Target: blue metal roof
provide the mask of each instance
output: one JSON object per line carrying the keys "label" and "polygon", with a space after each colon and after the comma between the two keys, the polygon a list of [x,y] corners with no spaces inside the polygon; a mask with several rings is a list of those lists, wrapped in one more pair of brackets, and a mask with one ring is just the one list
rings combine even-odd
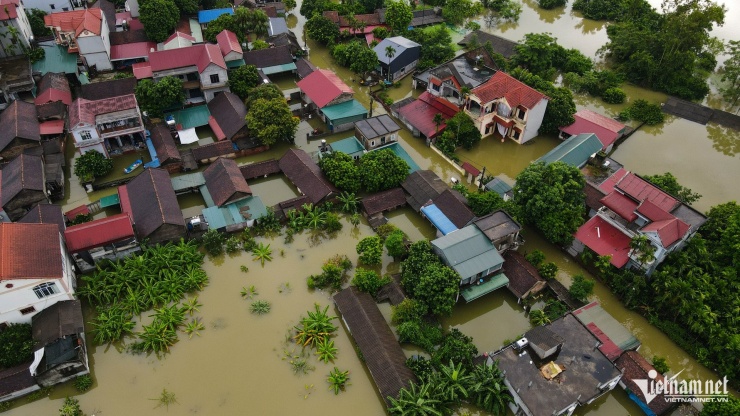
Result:
{"label": "blue metal roof", "polygon": [[222,8],[220,9],[203,10],[198,12],[198,22],[201,24],[206,24],[216,19],[220,16],[224,14],[228,14],[233,15],[235,11],[231,8]]}
{"label": "blue metal roof", "polygon": [[458,229],[444,214],[436,205],[432,204],[431,205],[425,206],[421,208],[421,211],[438,230],[444,235],[446,235]]}
{"label": "blue metal roof", "polygon": [[213,229],[217,230],[225,227],[242,223],[246,221],[240,211],[243,206],[248,206],[251,219],[259,219],[267,214],[267,209],[259,196],[254,196],[220,207],[214,206],[203,209],[202,213],[209,225],[209,229]]}
{"label": "blue metal roof", "polygon": [[321,111],[329,120],[336,120],[356,116],[369,113],[368,111],[358,100],[353,99],[342,103],[322,108]]}

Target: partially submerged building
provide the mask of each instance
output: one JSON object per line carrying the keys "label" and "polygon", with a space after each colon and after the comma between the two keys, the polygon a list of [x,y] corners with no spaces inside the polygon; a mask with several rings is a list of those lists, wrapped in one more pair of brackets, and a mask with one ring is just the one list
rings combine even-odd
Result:
{"label": "partially submerged building", "polygon": [[44,165],[41,157],[25,154],[21,154],[4,166],[0,173],[0,221],[15,221],[22,217],[35,205],[42,202],[48,202],[47,190],[44,173]]}
{"label": "partially submerged building", "polygon": [[325,176],[319,167],[305,151],[297,149],[289,149],[280,159],[278,163],[281,170],[287,177],[297,188],[299,193],[308,197],[311,203],[315,205],[332,199],[339,194],[338,190]]}
{"label": "partially submerged building", "polygon": [[78,267],[83,272],[94,270],[97,263],[103,260],[115,261],[124,258],[141,250],[139,243],[135,235],[129,214],[123,213],[68,227],[64,232],[65,240],[68,250]]}
{"label": "partially submerged building", "polygon": [[624,124],[614,119],[587,109],[582,109],[574,114],[574,123],[560,128],[560,138],[564,139],[585,133],[592,133],[597,136],[602,145],[602,150],[607,153],[611,152],[616,142],[623,137],[628,131],[628,127]]}

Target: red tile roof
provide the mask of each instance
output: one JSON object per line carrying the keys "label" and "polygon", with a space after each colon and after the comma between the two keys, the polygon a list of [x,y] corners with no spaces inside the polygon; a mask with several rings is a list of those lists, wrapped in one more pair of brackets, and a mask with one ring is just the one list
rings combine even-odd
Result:
{"label": "red tile roof", "polygon": [[549,99],[548,97],[502,71],[497,71],[487,82],[473,89],[472,94],[479,98],[482,103],[487,103],[503,97],[512,108],[520,106],[530,109],[537,105],[543,99]]}
{"label": "red tile roof", "polygon": [[197,66],[198,72],[202,73],[210,64],[214,64],[226,70],[226,65],[220,50],[218,46],[213,44],[200,44],[187,47],[168,50],[157,51],[149,53],[149,62],[153,72],[192,66]]}
{"label": "red tile roof", "polygon": [[[17,12],[17,8],[19,4],[19,0],[0,0],[0,21],[4,21],[12,19],[16,19],[18,17]],[[13,7],[8,7],[12,5]]]}
{"label": "red tile roof", "polygon": [[94,125],[96,116],[125,110],[137,108],[137,102],[134,94],[130,94],[124,96],[92,101],[80,98],[74,101],[70,107],[69,112],[69,128],[72,129],[82,123]]}
{"label": "red tile roof", "polygon": [[166,39],[164,43],[168,43],[177,38],[181,38],[190,41],[191,43],[196,41],[195,37],[194,37],[189,34],[178,31],[175,31],[170,37]]}
{"label": "red tile roof", "polygon": [[617,345],[614,342],[595,322],[591,322],[585,325],[588,329],[602,344],[599,349],[611,362],[615,361],[623,352],[621,348]]}
{"label": "red tile roof", "polygon": [[638,218],[635,213],[638,203],[626,196],[618,192],[613,192],[603,197],[599,202],[601,203],[629,222],[633,221]]}
{"label": "red tile roof", "polygon": [[130,238],[134,237],[134,233],[129,214],[124,213],[77,225],[72,226],[66,229],[64,234],[67,247],[70,253],[75,253],[110,244]]}
{"label": "red tile roof", "polygon": [[319,108],[322,108],[335,99],[344,93],[352,94],[355,92],[347,85],[332,71],[324,69],[318,69],[296,84]]}
{"label": "red tile roof", "polygon": [[646,218],[652,221],[668,220],[676,217],[667,212],[649,200],[646,200],[641,203],[637,209],[637,212]]}
{"label": "red tile roof", "polygon": [[88,205],[82,205],[68,211],[64,213],[65,218],[70,221],[74,220],[78,215],[83,215],[88,214],[90,213]]}
{"label": "red tile roof", "polygon": [[151,65],[149,62],[140,62],[132,65],[133,72],[134,76],[137,80],[149,78],[152,78],[153,76]]}
{"label": "red tile roof", "polygon": [[84,31],[87,31],[97,35],[101,35],[102,21],[102,10],[98,8],[91,8],[93,9],[77,10],[64,12],[54,13],[44,16],[44,21],[46,26],[51,26],[57,28],[63,32],[74,32],[77,37]]}
{"label": "red tile roof", "polygon": [[118,187],[118,193],[121,207],[121,211],[130,215],[132,214],[132,210],[131,203],[128,192],[128,189],[126,185],[122,185]]}
{"label": "red tile roof", "polygon": [[57,224],[9,223],[0,223],[0,281],[18,279],[51,278],[61,278],[63,273],[62,258],[60,251],[60,243],[59,230]]}
{"label": "red tile roof", "polygon": [[33,102],[37,105],[45,104],[50,102],[61,101],[65,104],[70,105],[72,101],[72,96],[68,81],[65,74],[48,72],[44,75],[39,83],[37,95]]}
{"label": "red tile roof", "polygon": [[399,114],[409,122],[412,126],[420,131],[425,137],[433,137],[443,130],[447,125],[443,122],[438,129],[433,120],[436,114],[441,114],[445,121],[454,116],[458,110],[454,110],[444,103],[446,100],[436,98],[435,96],[426,91],[420,95],[418,99],[398,109]]}
{"label": "red tile roof", "polygon": [[579,228],[574,237],[595,252],[600,256],[611,255],[611,264],[618,268],[623,267],[629,260],[628,255],[630,251],[630,244],[631,238],[599,216],[594,216]]}
{"label": "red tile roof", "polygon": [[156,43],[152,42],[136,42],[134,43],[120,44],[111,46],[110,57],[112,61],[141,58],[148,57],[151,49],[156,49]]}
{"label": "red tile roof", "polygon": [[220,141],[226,139],[226,135],[225,134],[218,123],[215,118],[211,115],[208,120],[208,124],[211,128],[213,131],[215,135],[217,140]]}
{"label": "red tile roof", "polygon": [[51,120],[49,121],[43,122],[39,124],[40,130],[40,135],[51,135],[60,134],[64,132],[64,128],[65,122],[64,120]]}
{"label": "red tile roof", "polygon": [[462,166],[461,166],[466,172],[470,174],[474,177],[476,177],[480,174],[480,170],[479,170],[469,163],[467,162],[463,162]]}
{"label": "red tile roof", "polygon": [[231,51],[236,52],[240,54],[244,54],[242,48],[238,41],[237,36],[232,32],[228,30],[224,30],[216,36],[217,44],[221,51],[222,56],[226,57]]}
{"label": "red tile roof", "polygon": [[690,228],[690,226],[677,218],[674,217],[670,219],[653,222],[642,228],[641,232],[656,232],[661,240],[663,247],[668,248],[683,237]]}
{"label": "red tile roof", "polygon": [[614,190],[614,186],[623,178],[630,172],[625,169],[620,168],[613,174],[603,182],[601,183],[599,187],[603,192],[608,194]]}
{"label": "red tile roof", "polygon": [[668,212],[672,211],[678,203],[677,200],[650,183],[632,173],[629,173],[614,186],[621,190],[626,194],[638,201],[648,200],[652,202],[660,208]]}
{"label": "red tile roof", "polygon": [[575,135],[583,133],[592,133],[596,134],[605,149],[616,141],[620,133],[626,126],[613,119],[589,110],[584,109],[579,111],[574,115],[575,121],[574,123],[561,129],[564,132],[571,135]]}

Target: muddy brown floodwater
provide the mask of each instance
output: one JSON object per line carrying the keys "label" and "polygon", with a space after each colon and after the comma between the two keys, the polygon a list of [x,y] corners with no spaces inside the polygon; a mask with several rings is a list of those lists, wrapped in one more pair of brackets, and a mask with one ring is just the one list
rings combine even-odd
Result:
{"label": "muddy brown floodwater", "polygon": [[[324,415],[384,415],[384,408],[371,379],[354,350],[347,332],[341,327],[335,341],[340,351],[336,363],[330,366],[311,358],[315,370],[306,375],[294,375],[285,356],[295,350],[285,337],[301,315],[316,304],[331,305],[329,293],[308,290],[304,278],[320,271],[322,262],[335,254],[346,254],[356,262],[355,243],[373,232],[365,223],[355,229],[343,219],[345,227],[336,238],[319,240],[319,245],[305,233],[286,246],[282,237],[258,240],[271,244],[274,260],[261,267],[248,253],[205,260],[210,283],[198,296],[203,306],[199,314],[207,328],[191,340],[183,333],[171,353],[161,357],[128,354],[122,345],[94,346],[87,327],[95,386],[80,396],[71,385],[56,387],[48,398],[29,403],[21,398],[7,415],[56,415],[65,395],[77,396],[86,414],[107,415],[193,414],[208,415]],[[705,196],[694,205],[703,211],[719,203],[740,199],[740,188],[734,183],[740,175],[740,134],[715,125],[703,126],[670,116],[662,126],[641,129],[612,154],[628,168],[643,175],[672,171],[682,183]],[[444,323],[447,328],[456,327],[473,337],[480,352],[498,349],[504,341],[526,332],[531,325],[509,291],[501,290],[467,305],[459,305]],[[552,32],[565,47],[576,47],[591,57],[606,42],[605,23],[584,20],[568,7],[552,11],[539,10],[533,0],[525,0],[520,22],[487,30],[518,41],[528,32]],[[717,374],[702,366],[639,315],[625,308],[602,283],[597,282],[592,300],[599,300],[604,308],[642,341],[641,353],[649,358],[656,354],[666,357],[671,368],[687,378],[718,379]],[[514,178],[526,165],[558,144],[555,137],[540,137],[528,146],[485,140],[471,151],[461,151],[458,156],[493,174]],[[403,129],[400,142],[423,169],[433,169],[441,178],[460,177],[452,166]],[[541,250],[561,268],[557,278],[567,286],[575,273],[589,275],[562,252],[529,230],[523,251]],[[619,388],[586,408],[579,408],[576,414],[618,416],[642,413]],[[324,48],[308,40],[311,61],[319,67],[332,69],[357,91],[355,97],[369,107],[368,89],[350,81],[356,76],[333,62]],[[408,207],[389,214],[390,221],[404,230],[414,240],[434,237],[434,229]],[[252,189],[269,205],[294,195],[296,190],[281,176],[249,182]],[[111,189],[87,195],[74,177],[68,180],[64,210],[115,192]],[[238,294],[243,286],[257,287],[260,298],[272,302],[272,311],[265,316],[249,314],[249,303]],[[350,372],[351,380],[346,392],[335,397],[329,390],[325,378],[334,365]],[[737,3],[730,3],[726,27],[714,30],[714,34],[726,40],[738,37],[739,16]],[[623,108],[581,95],[576,97],[578,108],[590,108],[613,116]],[[178,197],[185,216],[196,215],[204,203],[197,194]],[[663,95],[629,85],[624,88],[631,99],[644,98],[654,102],[664,101]],[[280,144],[268,152],[237,160],[239,164],[280,157],[289,146]],[[154,407],[163,387],[175,394],[178,402],[167,409]],[[389,90],[395,100],[421,92],[411,91],[408,77],[400,88]],[[287,21],[300,39],[305,18],[297,15],[297,10]],[[394,273],[399,267],[386,256],[381,271]],[[280,79],[277,83],[283,89],[295,87],[291,79]],[[339,134],[328,137],[329,142],[350,136]],[[385,316],[390,317],[390,306],[380,305]],[[303,146],[306,151],[315,151],[316,142]],[[414,348],[404,348],[408,356],[415,353]],[[250,268],[246,274],[240,271],[241,264]],[[384,112],[376,102],[375,115]],[[68,146],[70,160],[75,150]],[[658,7],[660,0],[649,0]]]}

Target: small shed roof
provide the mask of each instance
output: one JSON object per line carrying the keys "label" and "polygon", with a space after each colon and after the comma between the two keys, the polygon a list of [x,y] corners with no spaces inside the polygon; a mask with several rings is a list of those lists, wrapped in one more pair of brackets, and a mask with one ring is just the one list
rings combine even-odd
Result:
{"label": "small shed roof", "polygon": [[287,45],[271,48],[248,51],[243,54],[243,59],[247,65],[253,65],[259,69],[263,69],[276,66],[289,64],[293,64],[293,57],[290,48],[291,47]]}
{"label": "small shed roof", "polygon": [[334,295],[334,301],[348,329],[361,352],[368,369],[386,405],[390,405],[389,397],[396,398],[400,390],[416,380],[413,372],[405,365],[406,357],[394,335],[372,297],[368,294],[361,292],[353,285]]}
{"label": "small shed roof", "polygon": [[163,123],[157,123],[151,130],[151,142],[155,149],[158,160],[162,164],[169,162],[176,162],[181,160],[181,156],[178,150],[169,128]]}
{"label": "small shed roof", "polygon": [[348,86],[332,71],[324,69],[319,69],[314,71],[296,84],[319,108],[323,108],[330,102],[344,93],[351,94],[355,92]]}
{"label": "small shed roof", "polygon": [[129,60],[143,58],[148,58],[151,49],[156,49],[156,43],[147,41],[143,42],[138,42],[115,45],[111,45],[110,56],[111,61]]}
{"label": "small shed roof", "polygon": [[204,160],[232,154],[238,150],[233,142],[226,140],[204,145],[192,149],[192,154],[196,161],[200,161]]}
{"label": "small shed roof", "polygon": [[40,192],[44,192],[44,169],[43,162],[41,157],[28,154],[21,154],[10,161],[2,170],[0,177],[0,206],[4,206],[24,190]]}
{"label": "small shed roof", "polygon": [[206,208],[202,212],[208,224],[210,229],[222,229],[230,226],[244,223],[247,220],[258,219],[263,216],[267,215],[267,209],[259,196],[251,196],[233,203],[220,207],[214,206]]}
{"label": "small shed roof", "polygon": [[313,204],[321,203],[325,198],[339,191],[326,178],[318,166],[305,151],[297,149],[289,149],[278,162],[281,169],[292,183],[299,188],[304,195],[308,196]]}
{"label": "small shed roof", "polygon": [[[184,220],[168,172],[164,170],[151,168],[146,170],[131,181],[125,185],[131,210],[130,214],[136,227],[136,233],[139,238],[147,238],[164,224],[184,226]],[[122,208],[126,205],[122,196],[121,200]]]}
{"label": "small shed roof", "polygon": [[526,259],[523,255],[513,250],[509,250],[503,255],[504,261],[503,269],[509,280],[509,290],[518,298],[525,298],[530,294],[535,293],[543,289],[546,284],[544,280],[539,274],[538,270],[530,263]]}
{"label": "small shed roof", "polygon": [[359,101],[353,99],[342,103],[322,108],[322,111],[329,120],[337,120],[362,115],[367,115],[368,111]]}
{"label": "small shed roof", "polygon": [[584,133],[594,133],[602,143],[602,148],[605,150],[616,141],[619,136],[625,131],[626,125],[608,117],[587,109],[581,109],[574,116],[575,122],[568,126],[561,128],[562,131],[571,135],[578,135]]}
{"label": "small shed roof", "polygon": [[76,74],[78,70],[77,67],[77,55],[68,53],[66,48],[59,45],[54,44],[50,45],[41,45],[45,53],[44,58],[32,64],[33,70],[35,72],[45,73],[50,72],[59,72],[67,74]]}
{"label": "small shed roof", "polygon": [[366,150],[360,141],[355,137],[353,136],[348,138],[339,140],[330,144],[332,151],[340,152],[352,156],[360,156],[365,153]]}
{"label": "small shed roof", "polygon": [[[445,100],[441,100],[426,91],[420,95],[418,99],[398,109],[400,116],[406,119],[413,127],[421,132],[425,137],[433,137],[446,128],[446,121],[455,115],[459,110],[450,103]],[[441,114],[445,121],[438,126],[433,121],[436,114]]]}
{"label": "small shed roof", "polygon": [[423,206],[420,211],[434,226],[438,231],[444,235],[447,235],[459,229],[435,204],[428,204],[430,205]]}
{"label": "small shed roof", "polygon": [[466,302],[470,302],[509,284],[509,279],[504,273],[500,273],[483,282],[479,282],[473,285],[469,285],[460,291],[460,295]]}
{"label": "small shed roof", "polygon": [[633,334],[601,307],[598,302],[592,302],[583,307],[572,312],[575,317],[588,328],[591,333],[598,338],[602,345],[598,346],[607,358],[614,362],[621,355],[623,351],[631,350],[635,350],[640,347],[640,342]]}
{"label": "small shed roof", "polygon": [[237,165],[235,161],[231,159],[219,158],[202,172],[205,179],[205,184],[215,204],[220,207],[226,204],[252,195],[252,192]]}
{"label": "small shed roof", "polygon": [[32,317],[32,337],[36,343],[36,347],[40,348],[61,338],[70,335],[76,335],[84,332],[84,324],[81,303],[79,300],[67,300],[54,303]]}
{"label": "small shed roof", "polygon": [[406,199],[402,188],[398,187],[373,194],[364,198],[360,202],[362,208],[368,216],[372,216],[376,214],[402,206],[406,204]]}
{"label": "small shed roof", "polygon": [[637,202],[625,195],[619,192],[612,192],[599,200],[600,203],[613,211],[623,218],[630,222],[638,218],[638,217],[635,211],[638,206]]}
{"label": "small shed roof", "polygon": [[16,138],[20,138],[36,142],[40,141],[40,132],[39,123],[37,119],[36,109],[34,104],[19,100],[14,100],[8,106],[0,115],[0,126],[3,126],[0,130],[0,150],[4,149]]}
{"label": "small shed roof", "polygon": [[479,218],[474,221],[475,226],[479,228],[486,236],[492,242],[521,231],[521,225],[517,222],[505,211],[501,210],[498,210],[494,212]]}
{"label": "small shed roof", "polygon": [[431,244],[441,252],[445,263],[459,273],[462,278],[471,277],[487,270],[500,268],[504,262],[503,258],[484,234],[474,225],[470,225],[454,232],[432,241]]}
{"label": "small shed roof", "polygon": [[571,136],[549,152],[538,159],[537,162],[543,162],[547,164],[553,163],[557,161],[563,162],[579,168],[585,165],[592,154],[599,152],[602,148],[602,144],[598,137],[592,133],[585,133],[574,136]]}
{"label": "small shed roof", "polygon": [[286,20],[282,17],[270,17],[268,24],[268,36],[275,36],[280,34],[289,32]]}
{"label": "small shed roof", "polygon": [[65,231],[65,239],[68,250],[72,254],[121,241],[130,238],[134,237],[134,233],[129,214],[123,213],[108,217],[103,218],[89,222],[68,227]]}
{"label": "small shed roof", "polygon": [[206,10],[202,10],[198,12],[198,22],[201,24],[206,24],[216,19],[222,15],[226,14],[233,15],[235,11],[230,7],[226,8],[214,9]]}
{"label": "small shed roof", "polygon": [[[617,366],[623,373],[622,381],[633,395],[656,415],[661,415],[673,408],[676,404],[668,400],[663,392],[656,396],[648,403],[640,387],[635,380],[650,380],[649,373],[652,371],[658,371],[641,354],[636,351],[627,351],[618,358],[616,362]],[[658,373],[655,379],[656,382],[663,382],[665,377]]]}
{"label": "small shed roof", "polygon": [[423,205],[435,198],[448,188],[447,184],[431,170],[420,170],[410,174],[401,185],[405,192],[408,194],[407,203],[418,212]]}
{"label": "small shed roof", "polygon": [[62,278],[62,255],[49,255],[53,253],[60,253],[60,238],[57,224],[44,224],[0,222],[0,281],[19,279],[56,278]]}
{"label": "small shed roof", "polygon": [[70,105],[72,101],[71,93],[68,81],[64,73],[47,72],[41,79],[38,86],[37,95],[33,102],[37,105],[39,105],[51,102],[60,101],[67,105]]}
{"label": "small shed roof", "polygon": [[498,177],[495,177],[485,185],[485,188],[490,191],[498,193],[499,195],[503,197],[503,195],[509,192],[514,188],[502,179]]}
{"label": "small shed roof", "polygon": [[355,127],[364,137],[369,139],[384,136],[399,131],[401,128],[391,117],[386,114],[362,120],[355,122]]}
{"label": "small shed roof", "polygon": [[516,54],[516,47],[518,43],[502,37],[479,30],[476,30],[466,35],[458,44],[464,46],[469,45],[473,37],[475,37],[480,46],[490,42],[494,52],[500,54],[508,59]]}
{"label": "small shed roof", "polygon": [[201,105],[166,113],[165,116],[173,116],[179,129],[186,129],[208,125],[209,118],[211,114],[207,105]]}
{"label": "small shed roof", "polygon": [[545,326],[538,326],[526,332],[525,336],[530,343],[546,351],[556,347],[564,342],[563,338],[549,329]]}
{"label": "small shed roof", "polygon": [[245,180],[249,180],[281,172],[279,165],[277,160],[271,159],[269,160],[252,163],[245,165],[240,166],[239,168]]}

